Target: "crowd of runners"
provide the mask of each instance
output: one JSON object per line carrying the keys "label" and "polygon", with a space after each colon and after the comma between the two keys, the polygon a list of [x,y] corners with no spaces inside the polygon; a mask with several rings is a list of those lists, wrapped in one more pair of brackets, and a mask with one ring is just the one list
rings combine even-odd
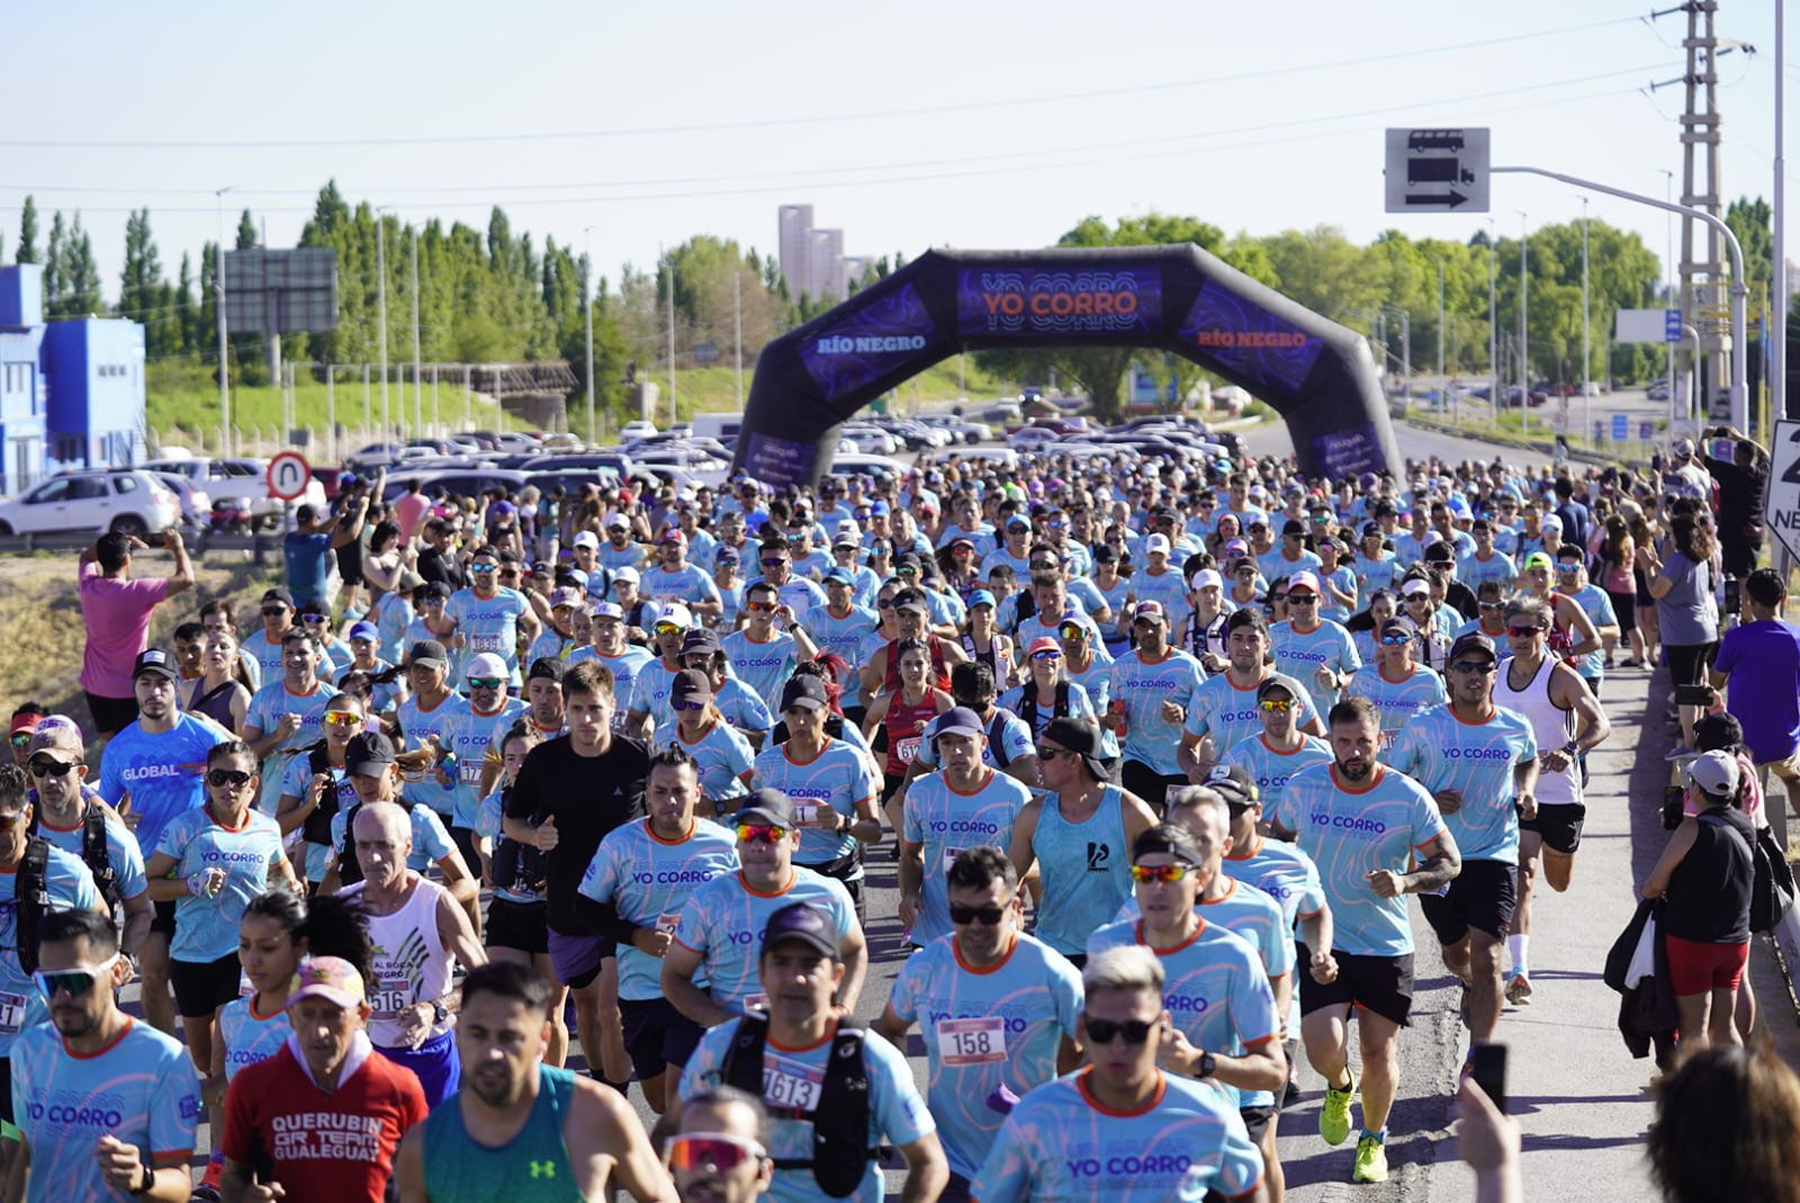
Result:
{"label": "crowd of runners", "polygon": [[[889,1180],[909,1199],[1282,1198],[1277,1136],[1302,1055],[1327,1083],[1316,1129],[1356,1183],[1388,1178],[1387,1123],[1399,1076],[1417,969],[1459,977],[1468,1053],[1501,1037],[1505,1009],[1558,1005],[1532,971],[1533,893],[1575,882],[1589,754],[1610,737],[1600,681],[1668,662],[1676,683],[1702,687],[1749,552],[1720,517],[1720,490],[1760,461],[1732,431],[1700,448],[1681,440],[1650,471],[1434,461],[1322,480],[1275,459],[1203,462],[1038,455],[1016,467],[942,454],[898,481],[827,477],[815,488],[772,490],[740,476],[716,492],[590,487],[571,497],[382,497],[382,480],[346,477],[330,513],[302,512],[285,540],[285,582],[255,596],[193,598],[194,571],[176,534],[169,576],[135,539],[104,535],[80,561],[85,721],[20,703],[0,777],[0,1058],[9,1198],[541,1200],[598,1197],[607,1181],[640,1199],[880,1199]],[[1738,754],[1716,698],[1681,693],[1670,720],[1699,805],[1737,785]],[[1727,1041],[1713,988],[1736,987],[1742,958],[1685,953],[1716,1006],[1682,1025]],[[1439,945],[1415,966],[1411,894]],[[865,1002],[873,963],[899,963],[890,996]],[[897,909],[874,905],[873,877],[898,884]],[[633,1084],[658,1122],[647,1132],[630,1102]]]}

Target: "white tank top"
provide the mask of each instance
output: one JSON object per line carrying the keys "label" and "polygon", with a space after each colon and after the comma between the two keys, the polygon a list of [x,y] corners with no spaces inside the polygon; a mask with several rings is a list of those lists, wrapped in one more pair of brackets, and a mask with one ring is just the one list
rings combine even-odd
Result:
{"label": "white tank top", "polygon": [[[1509,671],[1516,661],[1508,659],[1500,663],[1494,689],[1495,704],[1523,715],[1531,723],[1540,755],[1565,747],[1575,735],[1575,712],[1558,707],[1549,695],[1549,683],[1558,659],[1547,654],[1538,670],[1521,690],[1513,690]],[[1565,805],[1583,802],[1577,765],[1572,761],[1560,772],[1540,771],[1535,793],[1539,805]]]}
{"label": "white tank top", "polygon": [[[449,991],[452,978],[452,959],[440,937],[436,915],[440,897],[448,893],[440,886],[420,876],[408,901],[392,915],[367,915],[368,932],[373,946],[373,968],[377,988],[369,1001],[372,1013],[368,1027],[371,1040],[380,1048],[396,1048],[406,1043],[396,1016],[413,1003],[437,1000]],[[365,883],[358,883],[342,891],[345,900],[360,899]],[[451,1029],[451,1020],[433,1026],[428,1036],[435,1037]]]}

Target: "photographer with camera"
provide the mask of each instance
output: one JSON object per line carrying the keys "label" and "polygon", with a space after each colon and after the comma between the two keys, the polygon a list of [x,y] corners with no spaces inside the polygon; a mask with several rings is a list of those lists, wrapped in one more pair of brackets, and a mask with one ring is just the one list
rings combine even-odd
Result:
{"label": "photographer with camera", "polygon": [[[1728,582],[1744,581],[1754,570],[1764,542],[1763,514],[1770,467],[1769,453],[1732,427],[1723,425],[1709,429],[1699,451],[1705,467],[1717,486],[1716,526],[1718,531],[1723,575]],[[1734,616],[1738,605],[1728,595],[1727,608]]]}

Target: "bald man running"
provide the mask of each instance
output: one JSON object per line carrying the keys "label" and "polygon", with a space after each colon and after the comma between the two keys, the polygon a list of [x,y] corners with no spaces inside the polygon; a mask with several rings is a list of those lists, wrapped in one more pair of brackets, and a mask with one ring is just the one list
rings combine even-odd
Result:
{"label": "bald man running", "polygon": [[352,822],[355,850],[364,880],[342,892],[344,897],[357,899],[366,914],[374,955],[375,991],[371,997],[369,1030],[372,1041],[390,1060],[414,1070],[433,1108],[456,1091],[461,1075],[452,1032],[459,999],[451,984],[452,957],[469,970],[486,962],[486,955],[461,907],[449,892],[407,867],[412,828],[410,816],[397,804],[377,801],[362,805]]}

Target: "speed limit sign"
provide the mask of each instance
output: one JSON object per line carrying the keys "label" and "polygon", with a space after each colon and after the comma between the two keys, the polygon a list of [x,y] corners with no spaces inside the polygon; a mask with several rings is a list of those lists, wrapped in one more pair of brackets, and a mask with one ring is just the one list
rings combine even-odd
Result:
{"label": "speed limit sign", "polygon": [[272,457],[265,472],[270,497],[284,501],[291,501],[302,496],[311,477],[310,465],[303,455],[295,451],[283,451]]}

